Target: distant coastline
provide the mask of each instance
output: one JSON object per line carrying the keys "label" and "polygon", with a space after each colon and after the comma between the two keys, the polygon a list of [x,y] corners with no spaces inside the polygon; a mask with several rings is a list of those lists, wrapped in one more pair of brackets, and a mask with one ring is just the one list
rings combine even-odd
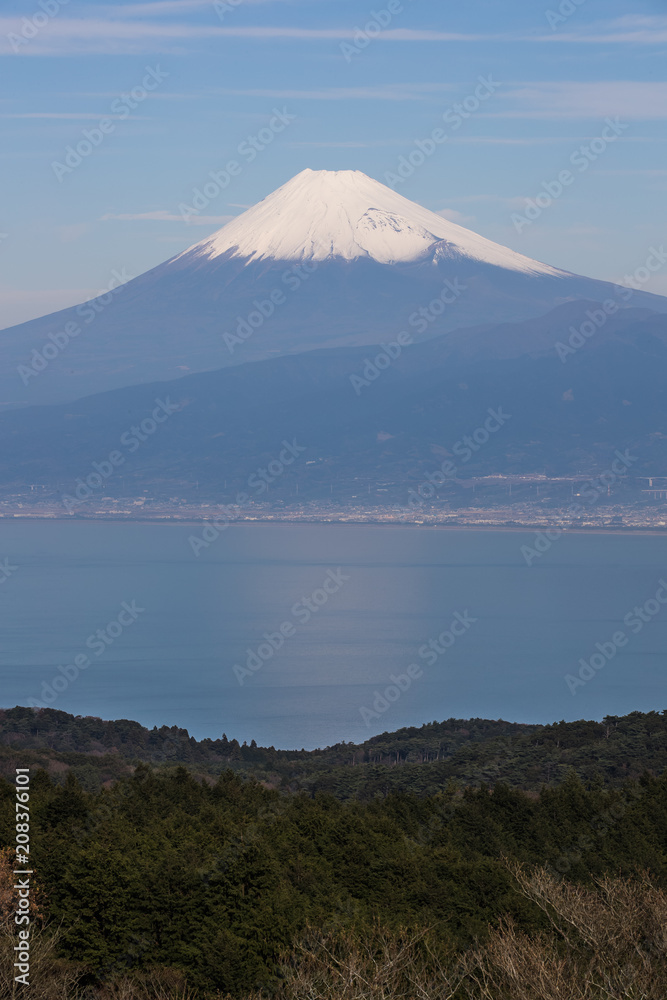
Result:
{"label": "distant coastline", "polygon": [[[411,520],[389,517],[385,518],[355,514],[326,517],[321,515],[288,517],[282,516],[239,516],[229,521],[227,526],[246,525],[342,525],[376,527],[401,527],[429,529],[524,532],[561,530],[565,533],[588,534],[642,534],[667,535],[667,523],[643,524],[612,523],[574,525],[561,523],[564,518],[557,509],[553,520],[516,520],[490,522],[487,516],[478,521]],[[109,512],[69,514],[65,512],[41,511],[0,511],[0,523],[34,520],[150,524],[173,524],[196,527],[225,518],[224,512],[214,510],[203,512],[199,516],[191,510],[181,516],[177,511],[166,514],[131,512],[125,512],[114,515]]]}

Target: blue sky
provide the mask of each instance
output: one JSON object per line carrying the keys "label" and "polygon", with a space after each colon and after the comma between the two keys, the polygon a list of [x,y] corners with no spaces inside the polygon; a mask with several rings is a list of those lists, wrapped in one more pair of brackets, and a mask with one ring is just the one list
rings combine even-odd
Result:
{"label": "blue sky", "polygon": [[[0,326],[6,326],[82,300],[107,287],[115,274],[135,276],[196,242],[304,168],[359,169],[380,180],[442,123],[442,114],[474,93],[480,77],[494,80],[494,91],[398,189],[404,195],[514,249],[572,271],[615,280],[643,265],[651,248],[664,242],[667,186],[667,18],[663,2],[492,0],[472,0],[466,4],[413,0],[379,0],[170,0],[123,4],[68,0],[6,0],[0,15],[0,56],[5,84],[0,102],[2,205],[0,212]],[[187,225],[178,208],[232,159],[241,163],[240,173]],[[511,220],[566,168],[574,180],[528,225],[518,230]],[[105,118],[108,130],[90,154],[58,179],[54,166]],[[293,118],[249,163],[238,147],[268,125],[277,110]],[[572,168],[570,157],[603,133],[607,117],[621,124],[620,135],[590,159],[586,171]],[[644,288],[667,295],[667,264]],[[139,99],[130,110],[121,95],[135,90]],[[148,71],[153,90],[141,92]]]}

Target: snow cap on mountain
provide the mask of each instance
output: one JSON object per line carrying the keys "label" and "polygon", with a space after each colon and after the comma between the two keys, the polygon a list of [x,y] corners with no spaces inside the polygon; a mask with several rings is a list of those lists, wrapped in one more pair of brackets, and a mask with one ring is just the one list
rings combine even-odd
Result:
{"label": "snow cap on mountain", "polygon": [[226,254],[252,261],[267,259],[307,262],[336,258],[349,261],[361,258],[370,258],[382,264],[408,262],[431,256],[462,257],[529,274],[561,275],[565,273],[488,240],[415,203],[358,170],[329,171],[305,169],[260,202],[240,215],[211,236],[185,251],[178,257],[193,256],[211,259]]}

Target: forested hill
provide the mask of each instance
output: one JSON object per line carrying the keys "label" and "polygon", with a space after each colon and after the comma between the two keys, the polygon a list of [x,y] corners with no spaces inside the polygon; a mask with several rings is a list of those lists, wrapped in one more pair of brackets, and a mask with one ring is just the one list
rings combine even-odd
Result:
{"label": "forested hill", "polygon": [[284,790],[326,791],[342,799],[406,790],[422,795],[432,794],[452,782],[474,785],[501,781],[528,790],[561,783],[572,769],[585,781],[597,780],[612,788],[647,771],[657,776],[667,769],[667,710],[606,717],[601,721],[560,722],[545,726],[478,719],[437,722],[378,735],[359,745],[343,743],[317,751],[278,750],[226,739],[196,741],[185,729],[165,727],[149,729],[129,720],[105,721],[95,717],[74,716],[52,709],[15,708],[0,711],[0,773],[10,774],[16,766],[43,766],[57,779],[71,770],[85,786],[91,788],[130,773],[136,763],[143,760],[159,767],[183,763],[197,774],[214,776],[228,769]]}

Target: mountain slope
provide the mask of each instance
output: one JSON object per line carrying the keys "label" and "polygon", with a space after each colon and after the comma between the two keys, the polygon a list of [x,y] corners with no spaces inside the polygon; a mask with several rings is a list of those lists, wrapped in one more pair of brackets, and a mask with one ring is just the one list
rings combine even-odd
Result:
{"label": "mountain slope", "polygon": [[[306,171],[209,238],[98,300],[1,331],[0,401],[6,408],[68,401],[115,388],[171,379],[246,362],[317,349],[383,343],[405,330],[421,341],[460,327],[537,317],[562,302],[584,298],[597,301],[618,297],[612,284],[576,276],[533,261],[442,219],[356,171]],[[667,298],[635,291],[631,304],[667,312]]]}
{"label": "mountain slope", "polygon": [[465,258],[529,274],[568,277],[568,273],[533,260],[492,242],[425,209],[359,171],[315,171],[306,169],[212,236],[179,255],[175,261],[193,256],[211,259],[227,254],[249,261],[269,259],[302,262],[319,262],[332,258],[350,261],[360,258],[370,258],[381,264],[415,261],[424,257]]}
{"label": "mountain slope", "polygon": [[645,310],[622,310],[563,365],[555,346],[575,323],[578,327],[593,303],[564,304],[540,319],[456,332],[407,348],[383,373],[357,392],[350,379],[368,374],[366,359],[375,355],[365,347],[319,351],[187,376],[178,380],[115,390],[70,403],[11,412],[0,417],[0,482],[24,491],[27,484],[42,484],[70,495],[76,482],[122,443],[127,430],[150,416],[158,398],[172,403],[175,411],[138,448],[123,448],[123,468],[105,482],[104,495],[191,496],[198,479],[202,498],[228,503],[258,467],[265,467],[281,449],[283,439],[295,440],[308,451],[271,490],[271,499],[291,496],[298,482],[300,498],[347,499],[368,486],[378,501],[406,504],[409,486],[422,481],[466,434],[472,434],[486,419],[488,409],[500,407],[512,418],[465,462],[455,458],[459,477],[527,473],[595,475],[608,468],[617,449],[629,448],[635,457],[630,475],[662,475],[667,464],[667,317]]}

